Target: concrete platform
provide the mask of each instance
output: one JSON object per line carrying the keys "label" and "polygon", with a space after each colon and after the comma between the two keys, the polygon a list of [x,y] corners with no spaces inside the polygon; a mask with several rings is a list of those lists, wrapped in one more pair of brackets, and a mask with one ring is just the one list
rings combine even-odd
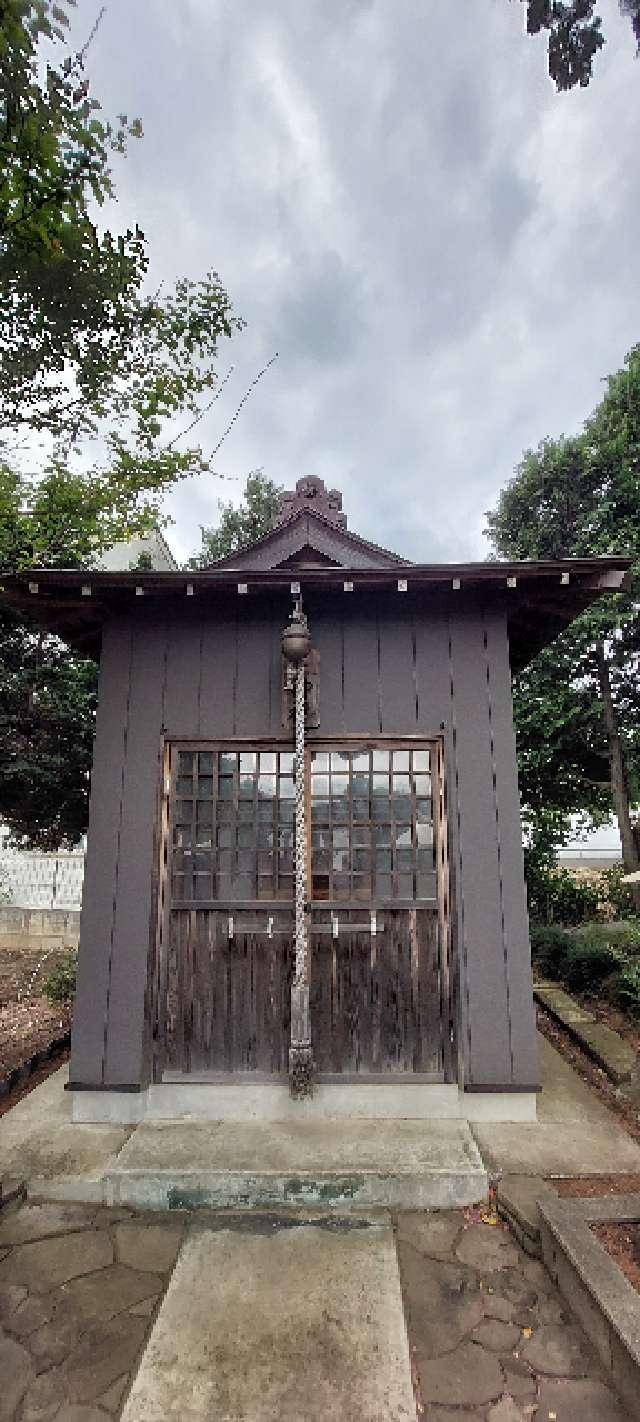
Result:
{"label": "concrete platform", "polygon": [[181,1204],[220,1207],[309,1207],[315,1205],[344,1209],[376,1207],[419,1208],[454,1206],[476,1202],[486,1196],[488,1176],[602,1174],[613,1171],[640,1172],[640,1148],[598,1097],[543,1038],[540,1042],[543,1089],[539,1099],[537,1122],[467,1122],[451,1120],[297,1119],[280,1121],[199,1121],[149,1122],[127,1127],[71,1124],[70,1093],[64,1091],[66,1067],[51,1076],[0,1121],[0,1156],[3,1172],[28,1180],[30,1197],[96,1203],[117,1202],[145,1207],[174,1208]]}
{"label": "concrete platform", "polygon": [[244,1216],[236,1227],[194,1229],[184,1246],[121,1418],[124,1422],[200,1422],[204,1418],[297,1421],[318,1417],[327,1422],[414,1422],[416,1411],[396,1255],[390,1222],[358,1219],[320,1222],[302,1219],[273,1221],[259,1216]]}
{"label": "concrete platform", "polygon": [[335,1121],[328,1122],[270,1123],[143,1123],[104,1172],[104,1202],[142,1208],[255,1207],[345,1206],[442,1207],[475,1203],[487,1196],[487,1174],[467,1124],[458,1122],[386,1121]]}
{"label": "concrete platform", "polygon": [[79,1131],[71,1119],[70,1094],[64,1090],[68,1077],[68,1066],[65,1065],[48,1077],[0,1118],[0,1169],[3,1176],[27,1180],[37,1177],[48,1179],[72,1173],[81,1176],[98,1176],[131,1135],[131,1127],[107,1125],[91,1125]]}
{"label": "concrete platform", "polygon": [[490,1175],[566,1176],[640,1172],[640,1145],[630,1137],[612,1112],[544,1038],[539,1037],[543,1089],[540,1095],[537,1123],[473,1125],[472,1132]]}

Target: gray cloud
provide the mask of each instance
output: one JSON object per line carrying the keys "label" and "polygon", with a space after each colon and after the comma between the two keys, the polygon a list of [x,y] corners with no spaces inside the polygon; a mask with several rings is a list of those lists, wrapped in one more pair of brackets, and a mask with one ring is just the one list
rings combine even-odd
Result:
{"label": "gray cloud", "polygon": [[215,519],[217,499],[239,491],[245,473],[258,466],[289,487],[301,472],[315,472],[342,489],[352,528],[419,559],[484,556],[483,515],[526,448],[548,434],[577,429],[601,393],[601,377],[618,366],[640,334],[637,252],[640,241],[640,180],[635,153],[640,101],[630,28],[613,0],[603,0],[608,41],[589,90],[558,96],[546,78],[544,40],[526,39],[521,6],[499,0],[295,0],[184,0],[178,5],[112,0],[90,57],[91,76],[107,110],[142,114],[146,137],[116,169],[120,221],[139,220],[150,240],[154,280],[216,267],[249,327],[220,354],[220,368],[236,367],[221,399],[201,427],[204,448],[212,447],[256,370],[278,349],[280,359],[254,392],[218,457],[220,471],[240,477],[237,484],[202,478],[176,490],[166,503],[177,522],[169,537],[182,555],[198,544],[198,524]]}

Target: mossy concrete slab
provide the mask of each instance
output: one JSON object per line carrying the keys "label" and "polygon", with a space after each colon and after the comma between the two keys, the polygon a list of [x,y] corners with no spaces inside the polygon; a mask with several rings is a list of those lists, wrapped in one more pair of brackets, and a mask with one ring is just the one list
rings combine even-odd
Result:
{"label": "mossy concrete slab", "polygon": [[454,1207],[478,1202],[487,1195],[487,1175],[467,1123],[458,1121],[335,1121],[306,1122],[143,1123],[105,1174],[105,1201],[144,1208],[311,1207],[394,1206],[400,1208]]}
{"label": "mossy concrete slab", "polygon": [[393,1234],[388,1222],[338,1230],[311,1224],[278,1223],[270,1232],[256,1231],[249,1216],[246,1229],[196,1229],[184,1245],[123,1413],[122,1422],[200,1422],[210,1418],[236,1418],[248,1422],[301,1422],[414,1422],[416,1411]]}

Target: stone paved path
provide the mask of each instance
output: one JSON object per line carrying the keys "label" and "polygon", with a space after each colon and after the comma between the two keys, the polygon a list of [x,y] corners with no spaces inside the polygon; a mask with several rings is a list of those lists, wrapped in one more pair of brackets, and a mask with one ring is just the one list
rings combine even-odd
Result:
{"label": "stone paved path", "polygon": [[0,1213],[0,1422],[105,1422],[118,1416],[164,1293],[183,1237],[185,1222],[159,1217],[132,1216],[131,1212],[67,1205],[13,1205]]}
{"label": "stone paved path", "polygon": [[476,1212],[403,1213],[395,1219],[401,1281],[411,1349],[426,1422],[594,1422],[632,1422],[624,1408],[604,1382],[597,1360],[581,1328],[575,1323],[541,1263],[526,1256],[503,1225],[483,1223]]}
{"label": "stone paved path", "polygon": [[[631,1422],[603,1379],[594,1353],[539,1262],[527,1258],[503,1226],[483,1223],[477,1211],[400,1213],[394,1220],[402,1293],[424,1422]],[[85,1206],[16,1204],[0,1212],[0,1422],[108,1422],[119,1417],[184,1239],[204,1232],[214,1238],[203,1217],[148,1215]]]}

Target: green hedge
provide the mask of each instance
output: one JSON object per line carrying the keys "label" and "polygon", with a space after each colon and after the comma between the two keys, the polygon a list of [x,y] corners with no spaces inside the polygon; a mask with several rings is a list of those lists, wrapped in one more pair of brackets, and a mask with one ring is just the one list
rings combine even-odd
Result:
{"label": "green hedge", "polygon": [[640,1016],[640,923],[634,921],[609,924],[592,923],[570,931],[562,930],[555,925],[533,926],[531,932],[532,961],[539,975],[563,982],[570,991],[600,996],[620,1006],[632,1016]]}

